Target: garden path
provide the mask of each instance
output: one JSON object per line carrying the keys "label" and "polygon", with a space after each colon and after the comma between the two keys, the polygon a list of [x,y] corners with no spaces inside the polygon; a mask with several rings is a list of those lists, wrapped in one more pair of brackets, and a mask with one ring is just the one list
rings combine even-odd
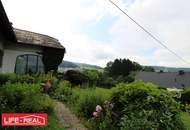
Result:
{"label": "garden path", "polygon": [[87,128],[85,128],[83,124],[81,124],[79,119],[67,108],[64,104],[60,102],[56,102],[55,110],[56,114],[60,121],[66,129],[67,130],[87,130]]}

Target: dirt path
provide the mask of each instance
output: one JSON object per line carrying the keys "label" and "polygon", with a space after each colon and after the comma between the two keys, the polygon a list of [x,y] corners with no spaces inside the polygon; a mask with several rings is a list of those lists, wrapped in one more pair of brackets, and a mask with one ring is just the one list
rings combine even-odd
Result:
{"label": "dirt path", "polygon": [[77,117],[67,108],[64,104],[60,102],[56,102],[56,104],[55,108],[56,114],[60,121],[66,129],[67,130],[86,130],[88,129],[83,126],[85,125],[82,125]]}

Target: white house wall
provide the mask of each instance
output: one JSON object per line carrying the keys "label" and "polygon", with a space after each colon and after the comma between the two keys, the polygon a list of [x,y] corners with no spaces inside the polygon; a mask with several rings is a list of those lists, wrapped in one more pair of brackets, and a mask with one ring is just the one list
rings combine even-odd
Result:
{"label": "white house wall", "polygon": [[39,47],[31,46],[26,47],[22,46],[10,45],[7,46],[7,44],[4,50],[3,62],[2,69],[2,73],[14,73],[15,65],[17,56],[27,54],[39,54],[37,53],[42,51],[41,50]]}

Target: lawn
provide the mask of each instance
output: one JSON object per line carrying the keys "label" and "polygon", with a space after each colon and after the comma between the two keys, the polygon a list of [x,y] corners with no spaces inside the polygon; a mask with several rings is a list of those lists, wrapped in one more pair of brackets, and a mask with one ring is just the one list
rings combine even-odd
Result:
{"label": "lawn", "polygon": [[83,89],[81,88],[76,87],[72,89],[72,91],[74,95],[78,95],[80,99],[81,98],[84,97],[86,95],[92,95],[93,94],[101,97],[106,100],[107,99],[111,96],[112,92],[111,89],[99,88],[100,87],[90,88]]}
{"label": "lawn", "polygon": [[181,118],[185,126],[186,130],[190,130],[190,115],[186,112],[182,112],[181,114]]}

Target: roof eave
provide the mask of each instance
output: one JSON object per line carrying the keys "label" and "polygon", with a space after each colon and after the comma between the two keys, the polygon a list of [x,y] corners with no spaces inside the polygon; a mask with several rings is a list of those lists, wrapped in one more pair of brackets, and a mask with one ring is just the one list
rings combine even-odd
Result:
{"label": "roof eave", "polygon": [[2,3],[0,0],[0,23],[1,31],[4,33],[2,33],[6,39],[14,42],[17,42],[17,40],[11,24],[12,23],[10,23],[4,8]]}

